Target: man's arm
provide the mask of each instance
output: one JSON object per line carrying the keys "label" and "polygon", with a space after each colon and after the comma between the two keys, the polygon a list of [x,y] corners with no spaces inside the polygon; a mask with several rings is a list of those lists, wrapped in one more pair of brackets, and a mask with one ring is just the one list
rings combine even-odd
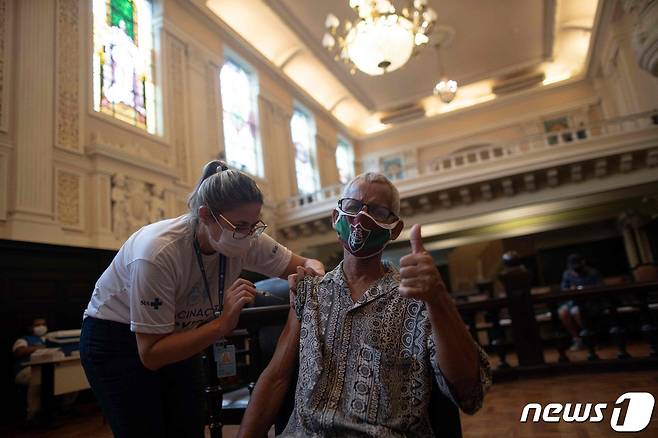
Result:
{"label": "man's arm", "polygon": [[264,437],[273,423],[291,383],[292,375],[294,371],[299,349],[300,333],[300,323],[297,318],[294,308],[291,307],[287,322],[279,339],[272,359],[259,378],[252,394],[241,424],[238,437]]}
{"label": "man's arm", "polygon": [[436,361],[441,373],[448,383],[455,399],[465,413],[472,414],[480,408],[487,383],[483,382],[482,373],[490,373],[488,361],[481,358],[482,353],[473,340],[458,312],[456,305],[448,295],[437,291],[439,296],[437,300],[427,304],[429,317],[432,328],[432,337],[436,352]]}
{"label": "man's arm", "polygon": [[420,226],[414,225],[410,231],[410,238],[412,253],[401,258],[400,283],[399,292],[401,296],[423,300],[426,304],[432,328],[432,336],[436,357],[436,361],[442,375],[449,384],[451,393],[465,413],[474,413],[480,406],[488,381],[486,375],[490,372],[488,362],[474,342],[463,321],[454,302],[449,295],[446,287],[432,258],[422,245]]}

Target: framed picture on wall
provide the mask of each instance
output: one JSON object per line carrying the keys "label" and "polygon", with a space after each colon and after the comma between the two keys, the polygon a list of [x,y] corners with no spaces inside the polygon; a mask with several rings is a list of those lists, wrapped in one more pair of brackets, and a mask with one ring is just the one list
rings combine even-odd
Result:
{"label": "framed picture on wall", "polygon": [[404,170],[404,160],[402,155],[390,155],[392,156],[382,157],[381,162],[381,167],[382,171],[388,178],[393,179],[401,179],[405,177]]}
{"label": "framed picture on wall", "polygon": [[[543,121],[545,134],[551,134],[547,136],[547,141],[548,145],[553,145],[557,144],[560,140],[558,136],[561,135],[564,142],[570,142],[573,140],[572,133],[568,131],[571,126],[569,118],[566,116],[563,116],[556,118]],[[561,132],[563,134],[557,134]]]}

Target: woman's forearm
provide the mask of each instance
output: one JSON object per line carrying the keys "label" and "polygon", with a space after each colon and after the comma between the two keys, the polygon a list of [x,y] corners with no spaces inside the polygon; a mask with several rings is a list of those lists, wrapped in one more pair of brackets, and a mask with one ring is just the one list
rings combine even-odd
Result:
{"label": "woman's forearm", "polygon": [[155,335],[151,334],[137,333],[137,338],[140,357],[145,367],[151,370],[156,370],[166,365],[184,360],[200,352],[220,338],[228,334],[227,330],[224,328],[220,318],[212,321],[197,328],[181,332],[176,332],[165,335]]}

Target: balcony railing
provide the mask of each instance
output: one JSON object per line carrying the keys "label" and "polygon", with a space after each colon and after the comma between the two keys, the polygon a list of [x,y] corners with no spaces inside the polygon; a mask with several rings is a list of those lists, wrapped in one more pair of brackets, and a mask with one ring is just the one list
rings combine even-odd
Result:
{"label": "balcony railing", "polygon": [[[402,178],[391,178],[400,181],[407,181],[434,174],[441,175],[462,170],[483,164],[516,158],[540,151],[567,147],[571,147],[575,144],[589,142],[596,139],[658,127],[658,110],[654,110],[577,126],[573,128],[547,133],[531,135],[503,144],[494,144],[458,152],[435,158],[426,165],[419,164],[405,167]],[[335,201],[340,195],[343,188],[342,183],[325,187],[316,192],[292,197],[282,202],[279,207],[281,212],[292,213],[299,210],[308,208],[311,204],[324,204]]]}

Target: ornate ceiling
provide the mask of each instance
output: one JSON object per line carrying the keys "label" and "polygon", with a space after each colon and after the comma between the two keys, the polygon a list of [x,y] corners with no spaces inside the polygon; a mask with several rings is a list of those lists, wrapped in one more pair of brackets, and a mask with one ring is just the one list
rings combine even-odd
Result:
{"label": "ornate ceiling", "polygon": [[496,1],[468,0],[430,0],[430,4],[438,13],[438,25],[451,27],[455,32],[454,40],[441,52],[445,72],[460,83],[457,99],[445,105],[432,95],[432,89],[438,78],[438,65],[435,51],[429,46],[397,71],[375,77],[359,72],[352,76],[347,67],[335,61],[321,46],[325,18],[330,11],[342,20],[356,17],[346,0],[209,0],[193,0],[210,13],[218,17],[354,133],[362,135],[381,131],[392,125],[381,124],[381,117],[395,114],[401,107],[421,107],[420,116],[430,117],[490,100],[504,94],[516,93],[577,78],[585,72],[598,4],[598,0],[500,0]]}

